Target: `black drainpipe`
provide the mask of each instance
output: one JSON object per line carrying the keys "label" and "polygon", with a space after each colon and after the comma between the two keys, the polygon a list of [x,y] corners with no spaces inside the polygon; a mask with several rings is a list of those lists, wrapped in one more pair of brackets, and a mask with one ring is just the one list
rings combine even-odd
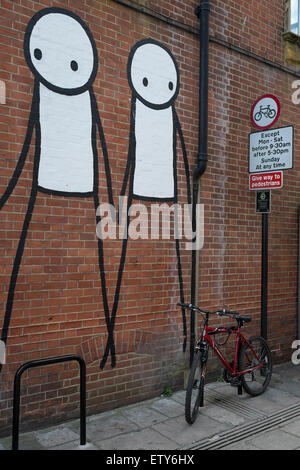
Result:
{"label": "black drainpipe", "polygon": [[[196,233],[196,206],[198,199],[199,185],[199,181],[206,169],[208,156],[207,153],[208,127],[208,62],[209,40],[209,17],[210,5],[209,0],[201,0],[200,5],[196,6],[195,13],[200,21],[200,67],[199,90],[199,127],[198,142],[197,165],[193,172],[193,198],[192,221],[193,232]],[[197,251],[193,249],[192,254],[191,296],[191,303],[195,305],[196,299],[197,257]],[[192,362],[194,353],[195,335],[195,312],[191,310],[190,331],[190,365]]]}

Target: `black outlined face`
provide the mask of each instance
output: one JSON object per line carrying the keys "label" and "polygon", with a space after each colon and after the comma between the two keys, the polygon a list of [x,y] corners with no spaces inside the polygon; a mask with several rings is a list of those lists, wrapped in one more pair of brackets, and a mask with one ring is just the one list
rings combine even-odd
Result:
{"label": "black outlined face", "polygon": [[97,70],[98,62],[97,53],[94,41],[89,30],[79,17],[66,10],[57,8],[47,8],[39,12],[32,18],[27,27],[24,42],[24,52],[26,60],[31,70],[34,74],[45,86],[54,91],[63,94],[77,94],[81,93],[90,87],[94,81]]}
{"label": "black outlined face", "polygon": [[169,107],[175,100],[178,94],[179,88],[179,76],[178,67],[174,58],[168,49],[159,43],[151,39],[145,39],[137,43],[131,51],[129,58],[127,69],[129,83],[133,92],[145,105],[154,109],[163,109]]}

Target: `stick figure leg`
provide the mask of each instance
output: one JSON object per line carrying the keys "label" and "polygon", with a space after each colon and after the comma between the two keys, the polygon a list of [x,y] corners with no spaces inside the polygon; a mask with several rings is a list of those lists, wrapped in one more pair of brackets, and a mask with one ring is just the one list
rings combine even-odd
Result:
{"label": "stick figure leg", "polygon": [[[110,350],[112,355],[112,367],[114,367],[116,362],[115,359],[115,351],[114,344],[113,333],[115,322],[116,315],[118,307],[119,298],[121,287],[126,258],[128,240],[128,236],[127,231],[126,235],[123,241],[117,281],[113,305],[110,322],[110,329],[104,354],[102,359],[100,363],[100,367],[102,370],[105,366]],[[127,204],[129,209],[131,205],[132,199],[132,191],[131,190]],[[126,231],[129,225],[129,212],[127,209],[127,219]]]}
{"label": "stick figure leg", "polygon": [[116,362],[115,357],[115,351],[113,335],[116,313],[117,311],[121,285],[124,268],[127,248],[127,238],[123,240],[121,257],[118,274],[117,284],[116,289],[111,317],[110,323],[109,334],[104,354],[100,364],[100,368],[103,369],[105,366],[110,350],[111,350],[112,360],[112,367],[115,367]]}
{"label": "stick figure leg", "polygon": [[[13,305],[15,289],[17,281],[20,266],[24,250],[27,234],[33,211],[37,193],[37,188],[35,184],[33,184],[30,198],[26,214],[23,225],[22,231],[17,250],[13,266],[13,270],[11,276],[8,294],[5,314],[4,318],[2,331],[1,340],[6,344],[10,322]],[[2,367],[0,363],[0,372]]]}
{"label": "stick figure leg", "polygon": [[[102,239],[98,235],[98,253],[99,269],[101,281],[102,294],[105,319],[107,327],[109,338],[111,339],[110,343],[110,347],[112,360],[112,367],[116,366],[115,365],[115,348],[112,331],[113,327],[110,321],[109,309],[107,297],[106,280],[104,266],[104,256],[103,243]],[[94,201],[96,213],[97,214],[97,210],[99,206],[99,199],[97,193],[94,197]],[[100,216],[96,215],[96,225],[97,227],[100,221]],[[108,350],[105,362],[106,362],[108,354],[109,354],[109,350]]]}

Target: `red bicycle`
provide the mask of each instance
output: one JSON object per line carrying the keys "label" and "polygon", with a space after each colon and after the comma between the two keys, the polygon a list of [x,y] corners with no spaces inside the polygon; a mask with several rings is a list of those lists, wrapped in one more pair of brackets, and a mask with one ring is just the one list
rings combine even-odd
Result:
{"label": "red bicycle", "polygon": [[[186,392],[185,409],[185,415],[186,421],[190,424],[194,423],[198,415],[199,407],[203,407],[204,387],[209,348],[211,347],[224,365],[223,377],[226,382],[238,387],[238,393],[241,394],[243,388],[249,395],[256,396],[262,394],[266,389],[271,379],[272,371],[272,358],[270,349],[265,339],[259,336],[255,336],[251,337],[247,340],[241,333],[242,324],[251,322],[251,317],[246,315],[241,315],[237,312],[227,310],[207,311],[191,304],[186,304],[178,303],[177,305],[195,312],[196,311],[200,312],[204,320],[204,326],[200,337],[195,346],[194,356],[190,371]],[[226,359],[220,350],[214,336],[221,333],[226,333],[228,336],[223,344],[224,345],[233,331],[236,335],[234,359],[230,362]],[[230,327],[208,327],[209,317],[214,314],[221,316],[228,316],[237,320],[237,325]]]}

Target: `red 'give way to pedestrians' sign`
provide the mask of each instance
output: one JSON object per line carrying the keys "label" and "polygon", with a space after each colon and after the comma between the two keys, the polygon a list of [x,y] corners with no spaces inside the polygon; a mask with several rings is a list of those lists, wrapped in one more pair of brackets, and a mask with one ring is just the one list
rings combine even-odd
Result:
{"label": "red 'give way to pedestrians' sign", "polygon": [[283,184],[283,174],[282,170],[277,172],[264,173],[250,174],[249,177],[249,189],[253,190],[272,189],[281,188]]}

